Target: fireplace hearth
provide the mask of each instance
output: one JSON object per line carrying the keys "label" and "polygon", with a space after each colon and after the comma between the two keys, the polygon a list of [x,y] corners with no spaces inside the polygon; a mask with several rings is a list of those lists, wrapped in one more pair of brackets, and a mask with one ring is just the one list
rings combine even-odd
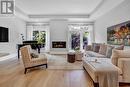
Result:
{"label": "fireplace hearth", "polygon": [[52,48],[66,48],[66,42],[64,41],[53,41],[52,44]]}

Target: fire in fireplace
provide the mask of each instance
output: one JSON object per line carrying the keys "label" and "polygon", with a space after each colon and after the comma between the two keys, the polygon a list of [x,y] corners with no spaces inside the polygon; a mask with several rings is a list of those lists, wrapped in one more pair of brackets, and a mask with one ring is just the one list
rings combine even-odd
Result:
{"label": "fire in fireplace", "polygon": [[53,41],[52,44],[52,48],[66,48],[66,42],[64,41]]}

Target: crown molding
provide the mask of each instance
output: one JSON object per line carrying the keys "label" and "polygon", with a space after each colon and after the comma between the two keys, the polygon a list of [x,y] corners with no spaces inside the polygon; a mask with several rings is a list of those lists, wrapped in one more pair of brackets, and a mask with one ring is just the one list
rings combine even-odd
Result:
{"label": "crown molding", "polygon": [[42,26],[49,26],[49,22],[26,22],[26,25],[29,26],[29,25],[34,26],[39,26],[37,25]]}
{"label": "crown molding", "polygon": [[91,16],[88,14],[82,14],[84,15],[80,14],[67,14],[61,15],[63,14],[59,15],[61,14],[49,14],[47,15],[29,15],[28,14],[29,18],[89,18]]}
{"label": "crown molding", "polygon": [[67,24],[81,24],[90,25],[94,25],[94,22],[91,22],[88,21],[84,22],[70,22]]}
{"label": "crown molding", "polygon": [[100,8],[105,2],[105,0],[102,0],[95,8],[90,14],[90,16],[95,13],[99,8],[100,10]]}

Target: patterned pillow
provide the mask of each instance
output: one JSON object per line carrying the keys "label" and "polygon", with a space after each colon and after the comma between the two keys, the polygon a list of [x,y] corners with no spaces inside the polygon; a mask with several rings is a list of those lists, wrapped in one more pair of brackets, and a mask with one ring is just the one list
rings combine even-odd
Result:
{"label": "patterned pillow", "polygon": [[38,58],[39,57],[38,54],[33,53],[29,54],[31,55],[31,58]]}
{"label": "patterned pillow", "polygon": [[107,47],[107,45],[103,44],[100,45],[99,54],[106,55]]}

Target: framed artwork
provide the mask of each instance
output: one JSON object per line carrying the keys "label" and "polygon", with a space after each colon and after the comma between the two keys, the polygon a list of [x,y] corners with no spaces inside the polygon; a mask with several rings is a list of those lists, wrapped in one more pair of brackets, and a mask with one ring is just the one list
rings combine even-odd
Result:
{"label": "framed artwork", "polygon": [[108,44],[117,45],[121,45],[130,46],[130,21],[128,21],[126,22],[112,26],[107,28],[107,42]]}

